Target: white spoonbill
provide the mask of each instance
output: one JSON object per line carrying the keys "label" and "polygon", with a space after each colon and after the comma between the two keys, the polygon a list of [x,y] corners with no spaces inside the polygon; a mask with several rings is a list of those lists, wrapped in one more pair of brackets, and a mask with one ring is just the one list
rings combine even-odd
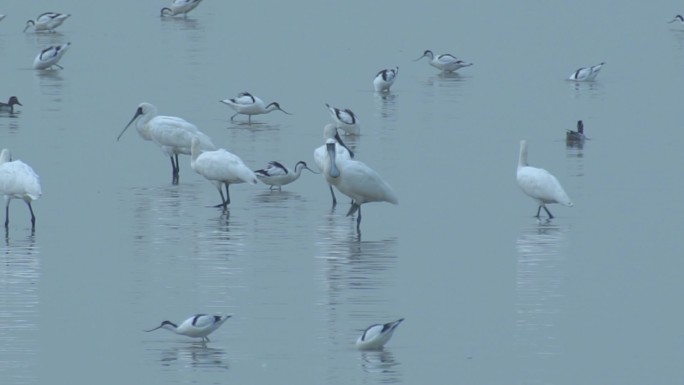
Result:
{"label": "white spoonbill", "polygon": [[360,123],[357,117],[352,110],[348,109],[342,109],[330,106],[328,103],[326,106],[329,110],[331,117],[335,120],[337,128],[343,130],[346,134],[353,135],[360,135]]}
{"label": "white spoonbill", "polygon": [[175,16],[181,14],[183,14],[186,18],[188,13],[197,7],[202,0],[174,0],[170,6],[171,7],[165,7],[161,9],[161,17],[170,16]]}
{"label": "white spoonbill", "polygon": [[682,15],[678,14],[670,21],[667,23],[672,23],[678,21],[680,22],[678,23],[684,24],[684,17]]}
{"label": "white spoonbill", "polygon": [[10,161],[10,155],[9,150],[3,149],[0,153],[0,191],[4,196],[6,207],[6,213],[5,228],[8,228],[9,220],[9,204],[12,199],[22,199],[27,205],[30,211],[31,217],[32,229],[35,229],[35,216],[32,207],[31,202],[38,199],[42,194],[39,177],[30,166],[19,160]]}
{"label": "white spoonbill", "polygon": [[[199,139],[193,137],[191,151],[191,166],[196,172],[215,184],[222,198],[222,203],[214,206],[226,208],[230,203],[229,184],[248,183],[253,185],[257,183],[257,178],[253,171],[245,165],[239,157],[223,149],[201,152]],[[221,185],[225,185],[226,195],[224,196]]]}
{"label": "white spoonbill", "polygon": [[517,181],[523,192],[539,203],[536,217],[539,218],[541,210],[543,207],[551,220],[553,217],[545,204],[558,203],[565,206],[572,207],[572,202],[555,176],[554,176],[544,169],[528,166],[527,161],[527,142],[521,139],[520,146],[519,160],[517,168]]}
{"label": "white spoonbill", "polygon": [[64,68],[58,64],[57,64],[70,46],[70,41],[62,45],[51,46],[43,50],[38,54],[34,60],[33,67],[35,69],[43,70],[44,69],[48,69],[54,65],[62,69]]}
{"label": "white spoonbill", "polygon": [[177,334],[195,338],[200,337],[203,342],[210,342],[208,335],[220,327],[225,321],[231,317],[230,315],[223,316],[217,315],[213,315],[197,314],[187,319],[179,326],[172,322],[167,320],[163,321],[158,327],[149,330],[145,330],[145,332],[150,332],[159,329],[163,329],[171,331]]}
{"label": "white spoonbill", "polygon": [[242,92],[235,98],[220,100],[220,102],[229,106],[237,112],[231,117],[231,121],[239,114],[248,115],[248,121],[251,125],[251,116],[253,115],[266,114],[276,110],[281,111],[286,114],[291,115],[290,113],[283,110],[277,102],[273,102],[267,105],[259,98],[247,92]]}
{"label": "white spoonbill", "polygon": [[593,81],[596,77],[600,71],[605,62],[600,62],[602,63],[589,67],[581,67],[571,74],[568,80],[577,81]]}
{"label": "white spoonbill", "polygon": [[202,149],[213,150],[216,148],[209,137],[205,134],[198,130],[196,126],[178,117],[166,116],[157,115],[157,110],[155,106],[149,103],[143,102],[138,107],[133,117],[122,131],[117,138],[117,142],[130,125],[135,121],[137,131],[144,140],[152,141],[156,143],[161,147],[162,151],[170,157],[172,165],[172,183],[177,185],[179,177],[179,167],[178,154],[191,155],[191,142],[193,138],[198,138],[200,144]]}
{"label": "white spoonbill", "polygon": [[[354,157],[354,153],[344,144],[335,125],[331,124],[324,125],[323,134],[324,140],[332,139],[338,141],[336,142],[340,145],[336,146],[337,158],[350,159]],[[326,144],[322,145],[314,150],[314,161],[320,172],[324,172],[327,156],[328,158]],[[335,207],[337,202],[335,194],[331,184],[328,185],[332,196],[332,207]]]}
{"label": "white spoonbill", "polygon": [[363,163],[350,158],[336,157],[336,142],[333,138],[326,141],[327,156],[324,170],[324,174],[328,183],[335,186],[338,190],[352,199],[353,201],[347,216],[353,215],[358,210],[357,225],[357,231],[360,232],[361,214],[361,205],[370,202],[388,202],[394,204],[398,204],[398,200],[395,193],[391,187],[382,179],[378,173]]}
{"label": "white spoonbill", "polygon": [[61,25],[67,18],[71,16],[70,14],[65,14],[53,12],[47,12],[38,16],[35,21],[33,20],[28,20],[24,29],[24,33],[28,28],[33,27],[35,31],[43,31],[54,32],[54,29]]}
{"label": "white spoonbill", "polygon": [[11,96],[8,101],[7,103],[0,102],[0,112],[5,112],[14,113],[14,105],[17,105],[22,106],[22,104],[17,100],[19,99],[15,96]]}
{"label": "white spoonbill", "polygon": [[472,63],[466,62],[457,58],[450,54],[441,54],[435,56],[431,50],[425,50],[422,56],[421,56],[413,61],[417,61],[426,56],[429,60],[429,64],[434,67],[444,72],[453,72],[461,68],[471,66],[474,64]]}
{"label": "white spoonbill", "polygon": [[265,184],[269,185],[271,190],[276,186],[281,190],[281,186],[289,184],[295,181],[300,177],[302,170],[306,169],[313,173],[317,173],[309,168],[304,161],[297,162],[294,168],[294,172],[290,172],[284,165],[276,161],[270,161],[266,168],[255,171],[257,178]]}
{"label": "white spoonbill", "polygon": [[380,92],[389,92],[390,88],[393,84],[398,74],[399,67],[398,66],[393,69],[384,69],[378,72],[375,77],[373,83],[375,91]]}
{"label": "white spoonbill", "polygon": [[589,139],[584,135],[584,126],[582,120],[578,120],[577,123],[577,131],[569,130],[567,130],[566,135],[566,141],[569,142],[584,142],[585,139]]}
{"label": "white spoonbill", "polygon": [[376,324],[369,326],[357,340],[356,343],[356,347],[360,350],[381,350],[384,346],[391,338],[395,330],[404,319],[404,318],[399,319],[399,320],[383,324]]}

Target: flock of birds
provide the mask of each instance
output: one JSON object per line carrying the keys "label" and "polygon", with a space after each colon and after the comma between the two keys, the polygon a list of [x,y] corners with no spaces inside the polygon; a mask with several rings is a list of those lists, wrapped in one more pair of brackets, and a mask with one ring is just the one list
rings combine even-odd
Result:
{"label": "flock of birds", "polygon": [[[398,198],[391,186],[374,170],[362,162],[354,158],[355,154],[343,143],[339,130],[348,135],[360,135],[361,125],[353,111],[326,105],[334,122],[323,126],[324,143],[313,151],[317,171],[313,170],[303,161],[297,162],[291,171],[278,161],[271,161],[265,168],[253,171],[236,155],[215,145],[209,136],[200,131],[195,125],[177,117],[159,115],[156,107],[148,102],[139,104],[132,118],[117,137],[117,142],[133,123],[141,138],[154,143],[169,157],[172,165],[172,184],[179,183],[179,155],[189,155],[191,168],[216,186],[222,201],[214,206],[225,209],[231,203],[229,185],[243,183],[254,184],[258,181],[278,189],[297,180],[304,169],[323,176],[330,189],[333,207],[337,204],[335,189],[352,199],[347,216],[357,215],[357,230],[360,235],[361,205],[371,202],[384,202],[398,204]],[[35,230],[35,217],[31,203],[42,195],[39,178],[30,166],[19,160],[12,160],[9,150],[5,149],[0,152],[0,192],[4,196],[6,207],[5,228],[9,222],[9,204],[12,199],[22,199],[27,205],[31,214],[32,229]],[[574,205],[555,176],[543,169],[529,166],[527,162],[527,142],[520,141],[517,181],[522,191],[538,203],[537,219],[543,208],[550,220],[553,216],[546,205],[556,203],[567,206]],[[185,336],[199,338],[204,342],[209,342],[208,335],[218,329],[230,316],[197,314],[189,318],[179,325],[165,320],[157,327],[148,331],[163,329]],[[277,102],[267,103],[248,92],[241,92],[234,98],[219,100],[235,111],[231,121],[238,115],[247,115],[249,124],[253,116],[278,111],[288,114]],[[359,349],[382,349],[404,318],[396,321],[369,326],[355,342]],[[449,54],[435,54],[429,49],[414,61],[427,58],[430,65],[447,74],[472,65]],[[35,58],[33,68],[41,70],[62,68],[58,63],[69,47],[70,42],[43,49]],[[35,32],[53,32],[71,15],[52,12],[46,12],[27,22],[24,32],[32,28]],[[399,73],[399,67],[380,70],[372,80],[375,91],[383,93],[389,92]],[[160,10],[161,17],[184,16],[198,6],[201,0],[173,0],[171,5]],[[595,65],[577,69],[567,79],[574,81],[594,81],[605,63]],[[577,121],[577,131],[568,130],[566,137],[567,143],[582,143],[585,139],[583,121]],[[16,105],[22,106],[17,97],[12,95],[6,103],[0,103],[0,112],[14,113]],[[684,24],[684,18],[678,14],[672,22],[678,21]]]}

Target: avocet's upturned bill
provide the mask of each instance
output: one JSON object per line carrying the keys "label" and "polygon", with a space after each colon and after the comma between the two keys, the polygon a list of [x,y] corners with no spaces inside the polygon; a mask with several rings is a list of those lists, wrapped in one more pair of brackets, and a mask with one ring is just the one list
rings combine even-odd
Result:
{"label": "avocet's upturned bill", "polygon": [[398,71],[399,67],[398,66],[393,69],[384,69],[378,72],[375,77],[373,83],[375,91],[380,92],[389,92],[391,87],[395,81],[398,75]]}
{"label": "avocet's upturned bill", "polygon": [[54,29],[61,25],[67,18],[71,16],[70,14],[65,14],[53,12],[47,12],[38,16],[35,21],[33,20],[28,20],[24,29],[24,33],[28,29],[32,27],[36,32],[43,31],[54,32]]}
{"label": "avocet's upturned bill", "polygon": [[70,41],[62,45],[51,46],[43,50],[38,54],[34,60],[33,67],[35,69],[42,70],[49,69],[53,66],[63,69],[58,63],[61,59],[70,46]]}
{"label": "avocet's upturned bill", "polygon": [[471,66],[474,64],[458,59],[454,56],[450,54],[441,54],[435,56],[431,50],[425,50],[422,56],[421,56],[413,61],[417,61],[426,56],[429,60],[429,64],[434,67],[444,72],[453,72],[461,68]]}
{"label": "avocet's upturned bill", "polygon": [[17,105],[22,106],[22,104],[21,104],[16,96],[11,96],[8,101],[7,103],[0,102],[0,112],[5,112],[14,113],[14,106]]}
{"label": "avocet's upturned bill", "polygon": [[343,130],[346,134],[351,135],[360,135],[360,123],[357,117],[352,110],[348,109],[342,109],[333,107],[326,103],[326,106],[329,110],[331,117],[335,120],[337,128]]}
{"label": "avocet's upturned bill", "polygon": [[6,208],[5,228],[7,229],[9,224],[9,204],[12,199],[21,199],[26,203],[29,209],[31,216],[32,229],[35,229],[35,216],[32,207],[31,202],[38,199],[42,194],[39,177],[30,166],[19,160],[10,161],[11,156],[8,149],[3,149],[0,153],[0,192],[4,197]]}
{"label": "avocet's upturned bill", "polygon": [[255,171],[257,178],[265,184],[270,185],[269,189],[273,190],[274,185],[279,191],[283,185],[289,184],[295,181],[300,177],[302,170],[306,169],[314,174],[318,174],[308,167],[304,161],[297,162],[292,173],[282,164],[276,161],[270,161],[266,168]]}
{"label": "avocet's upturned bill", "polygon": [[290,113],[283,110],[277,102],[273,102],[267,105],[259,98],[247,92],[242,92],[235,98],[220,100],[220,102],[229,106],[237,112],[231,116],[231,121],[239,114],[248,115],[248,121],[251,125],[251,116],[253,115],[266,114],[276,110],[278,110],[286,114],[291,115]]}
{"label": "avocet's upturned bill", "polygon": [[539,205],[536,217],[539,218],[542,207],[548,215],[549,219],[554,218],[546,206],[548,204],[557,203],[565,206],[572,207],[573,203],[555,176],[544,169],[528,166],[527,161],[527,142],[523,139],[520,143],[519,159],[516,176],[517,181],[523,192],[536,201]]}
{"label": "avocet's upturned bill", "polygon": [[172,183],[177,185],[179,178],[179,166],[178,155],[183,154],[187,155],[191,154],[191,143],[193,138],[197,138],[202,149],[213,150],[216,148],[209,137],[200,131],[195,125],[188,122],[181,118],[169,116],[163,116],[157,115],[157,110],[155,106],[149,103],[143,102],[138,107],[133,117],[122,131],[117,138],[117,142],[130,125],[135,122],[138,133],[145,140],[152,141],[161,147],[163,152],[170,157],[172,165]]}
{"label": "avocet's upturned bill", "polygon": [[[231,153],[224,149],[220,149],[212,151],[201,151],[199,139],[193,137],[191,151],[191,167],[199,174],[203,176],[216,186],[221,196],[222,203],[213,206],[225,208],[230,204],[229,185],[242,183],[257,184],[257,178],[254,172],[248,167],[244,163],[238,156]],[[224,196],[222,189],[223,184],[225,187],[226,195]]]}
{"label": "avocet's upturned bill", "polygon": [[581,67],[571,74],[568,80],[575,81],[593,81],[599,73],[601,69],[605,62],[600,62],[602,63],[589,67]]}
{"label": "avocet's upturned bill", "polygon": [[382,350],[385,344],[389,341],[397,327],[404,321],[404,317],[399,320],[383,324],[376,324],[369,326],[357,340],[356,343],[356,347],[360,350]]}
{"label": "avocet's upturned bill", "polygon": [[572,142],[576,143],[580,142],[584,142],[587,138],[584,133],[584,126],[582,120],[578,120],[577,123],[577,131],[569,130],[567,130],[566,135],[566,142]]}
{"label": "avocet's upturned bill", "polygon": [[225,321],[231,317],[230,315],[223,316],[217,315],[213,315],[197,314],[187,319],[179,326],[172,322],[167,320],[163,321],[158,327],[149,330],[145,330],[145,332],[151,332],[158,329],[163,329],[168,330],[177,334],[195,338],[201,338],[203,342],[209,342],[208,334],[210,334],[220,327]]}
{"label": "avocet's upturned bill", "polygon": [[673,22],[679,21],[680,24],[684,24],[684,17],[682,15],[678,14],[670,21],[667,23],[675,23]]}
{"label": "avocet's upturned bill", "polygon": [[202,0],[174,0],[170,6],[171,7],[165,7],[161,9],[161,17],[174,16],[181,14],[183,14],[186,18],[188,13],[197,7]]}
{"label": "avocet's upturned bill", "polygon": [[[323,136],[324,140],[333,139],[339,144],[336,148],[337,156],[338,159],[350,159],[354,157],[354,153],[345,145],[341,138],[335,125],[331,124],[325,124],[323,131]],[[325,143],[314,150],[314,161],[319,171],[324,172],[327,156],[327,148]],[[332,207],[335,207],[337,202],[335,194],[331,184],[328,183],[332,198]]]}

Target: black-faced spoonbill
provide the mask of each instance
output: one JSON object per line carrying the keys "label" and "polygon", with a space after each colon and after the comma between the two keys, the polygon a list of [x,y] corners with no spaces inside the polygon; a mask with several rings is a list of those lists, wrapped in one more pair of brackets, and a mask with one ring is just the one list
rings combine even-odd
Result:
{"label": "black-faced spoonbill", "polygon": [[0,102],[0,110],[1,112],[5,112],[14,113],[14,105],[17,105],[22,106],[22,104],[21,104],[16,96],[11,96],[8,101],[9,102],[5,103]]}
{"label": "black-faced spoonbill", "polygon": [[[199,139],[193,137],[191,151],[191,166],[196,172],[215,184],[222,198],[222,203],[214,206],[226,208],[230,203],[229,186],[231,184],[248,183],[253,185],[257,183],[257,178],[254,172],[244,164],[240,158],[224,149],[220,149],[212,151],[201,151]],[[226,195],[224,196],[221,185],[225,185]]]}
{"label": "black-faced spoonbill", "polygon": [[179,326],[172,322],[167,320],[163,321],[158,327],[149,330],[145,330],[145,332],[150,332],[159,329],[165,329],[180,335],[197,338],[202,338],[202,342],[210,342],[208,335],[218,329],[225,321],[231,317],[230,315],[223,316],[199,314],[191,317],[186,320]]}
{"label": "black-faced spoonbill", "polygon": [[239,114],[248,115],[248,123],[251,123],[251,116],[254,115],[266,114],[276,110],[278,110],[286,114],[291,115],[290,113],[283,110],[277,102],[273,102],[267,105],[259,98],[247,92],[242,92],[235,98],[220,100],[220,102],[229,106],[237,112],[231,116],[231,121]]}
{"label": "black-faced spoonbill", "polygon": [[161,17],[170,16],[175,16],[179,14],[183,14],[186,18],[188,13],[198,6],[202,0],[174,0],[170,7],[165,7],[161,9]]}
{"label": "black-faced spoonbill", "polygon": [[38,54],[34,60],[33,67],[35,69],[43,70],[51,68],[53,65],[62,69],[64,68],[58,64],[57,64],[70,46],[70,42],[64,43],[66,44],[55,46],[51,46],[43,50]]}
{"label": "black-faced spoonbill", "polygon": [[435,56],[431,50],[425,50],[422,56],[421,56],[413,61],[417,61],[426,56],[429,60],[429,64],[434,67],[444,72],[453,72],[461,68],[471,66],[474,64],[458,59],[454,56],[450,54],[440,54]]}
{"label": "black-faced spoonbill", "polygon": [[527,142],[523,139],[520,144],[519,160],[517,170],[517,181],[523,192],[539,203],[536,217],[539,218],[541,209],[544,208],[550,219],[554,218],[545,204],[557,203],[565,206],[572,207],[572,202],[555,176],[554,176],[544,169],[528,166],[527,161]]}
{"label": "black-faced spoonbill", "polygon": [[255,171],[257,178],[265,184],[269,185],[271,190],[277,185],[279,191],[283,185],[289,184],[295,181],[300,177],[301,173],[304,169],[316,174],[318,173],[310,169],[304,161],[300,161],[295,164],[294,171],[290,172],[284,165],[276,161],[270,161],[266,168]]}
{"label": "black-faced spoonbill", "polygon": [[9,150],[3,149],[0,153],[0,191],[4,196],[6,207],[6,213],[5,228],[8,229],[9,219],[9,204],[12,199],[22,199],[27,205],[30,211],[31,217],[32,229],[35,229],[35,216],[32,207],[31,202],[38,199],[42,194],[39,177],[32,168],[20,160],[10,161],[10,155]]}
{"label": "black-faced spoonbill", "polygon": [[24,29],[24,33],[28,28],[33,27],[35,31],[43,31],[54,32],[54,29],[61,25],[71,14],[64,14],[53,12],[47,12],[38,16],[35,21],[33,20],[28,20]]}
{"label": "black-faced spoonbill", "polygon": [[568,80],[575,81],[593,81],[599,73],[601,69],[605,62],[600,62],[602,63],[589,67],[581,67],[571,74]]}
{"label": "black-faced spoonbill", "polygon": [[138,107],[133,117],[122,131],[117,138],[117,142],[130,125],[135,121],[137,131],[144,140],[152,141],[159,145],[164,153],[170,157],[172,165],[172,183],[177,185],[179,177],[179,167],[178,154],[191,155],[191,143],[193,138],[198,138],[201,149],[212,150],[216,148],[209,137],[205,134],[199,131],[197,127],[181,118],[169,116],[163,116],[157,115],[157,110],[155,106],[149,103],[143,102]]}
{"label": "black-faced spoonbill", "polygon": [[395,81],[398,74],[399,67],[398,66],[393,69],[384,69],[378,72],[375,77],[373,83],[375,91],[380,92],[389,92],[391,87]]}
{"label": "black-faced spoonbill", "polygon": [[[336,149],[338,159],[350,159],[354,157],[354,153],[344,144],[335,125],[331,124],[324,125],[323,134],[324,140],[332,139],[337,141],[338,145]],[[327,156],[328,158],[326,144],[322,145],[314,150],[314,161],[319,171],[323,172],[325,168]],[[337,202],[335,194],[331,184],[328,185],[332,196],[332,207],[334,208]]]}
{"label": "black-faced spoonbill", "polygon": [[395,330],[404,319],[404,318],[399,319],[399,320],[383,324],[376,324],[369,326],[357,340],[356,345],[357,349],[362,350],[382,350],[384,346],[391,338]]}
{"label": "black-faced spoonbill", "polygon": [[360,135],[360,123],[356,115],[349,109],[342,109],[330,106],[328,103],[326,106],[329,110],[331,117],[335,120],[337,128],[343,130],[346,134],[351,135]]}

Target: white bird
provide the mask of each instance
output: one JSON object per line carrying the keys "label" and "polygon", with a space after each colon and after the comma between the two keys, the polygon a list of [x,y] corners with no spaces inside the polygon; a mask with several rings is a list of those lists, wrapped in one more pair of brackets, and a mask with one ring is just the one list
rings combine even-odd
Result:
{"label": "white bird", "polygon": [[421,56],[413,61],[418,61],[424,57],[428,57],[430,65],[444,72],[453,72],[461,68],[471,66],[474,64],[472,63],[466,62],[457,58],[450,54],[442,54],[435,56],[431,50],[425,50],[422,56]]}
{"label": "white bird", "polygon": [[54,65],[62,69],[64,68],[58,64],[57,64],[70,46],[70,41],[62,45],[51,46],[43,50],[38,54],[34,60],[33,67],[35,69],[43,70],[44,69],[48,69]]}
{"label": "white bird", "polygon": [[265,184],[269,185],[271,190],[276,186],[281,190],[281,186],[289,184],[297,180],[300,176],[303,169],[308,170],[313,173],[318,173],[310,169],[304,161],[297,162],[294,168],[294,172],[290,172],[287,168],[277,161],[270,161],[266,168],[255,171],[257,178]]}
{"label": "white bird", "polygon": [[[193,137],[191,151],[191,166],[196,172],[215,184],[222,198],[222,203],[214,206],[226,208],[230,203],[229,184],[248,183],[253,185],[257,183],[257,178],[254,172],[244,164],[240,158],[224,149],[201,152],[199,139]],[[221,185],[225,185],[226,195],[224,196]]]}
{"label": "white bird", "polygon": [[589,139],[584,135],[584,126],[582,120],[578,120],[577,125],[577,131],[569,130],[567,130],[566,135],[566,141],[569,142],[584,142],[585,139]]}
{"label": "white bird", "polygon": [[8,101],[7,103],[0,102],[0,112],[5,112],[14,113],[14,105],[18,105],[22,106],[22,104],[17,100],[19,99],[15,96],[11,96]]}
{"label": "white bird", "polygon": [[229,106],[237,112],[231,117],[231,122],[238,114],[249,115],[249,123],[251,123],[251,115],[267,114],[275,110],[279,110],[286,114],[291,115],[290,113],[283,110],[277,102],[273,102],[267,105],[259,98],[247,92],[242,92],[235,98],[220,100],[220,102]]}
{"label": "white bird", "polygon": [[200,337],[204,343],[209,341],[208,335],[220,327],[225,321],[231,317],[230,315],[223,316],[217,315],[213,315],[197,314],[187,319],[179,326],[172,322],[167,320],[163,321],[158,327],[149,330],[145,330],[145,332],[150,332],[159,329],[163,329],[171,331],[177,334],[195,338]]}
{"label": "white bird", "polygon": [[605,63],[601,62],[600,64],[594,66],[588,67],[583,67],[578,69],[569,76],[568,80],[577,81],[593,81],[596,77]]}
{"label": "white bird", "polygon": [[6,213],[5,228],[8,229],[9,219],[9,204],[12,199],[22,199],[27,205],[30,211],[31,217],[32,229],[35,229],[35,216],[32,207],[31,202],[38,199],[42,194],[39,177],[30,166],[19,160],[11,161],[9,150],[3,149],[0,153],[0,191],[4,196],[6,207]]}
{"label": "white bird", "polygon": [[341,109],[325,104],[334,120],[335,120],[337,128],[343,130],[346,134],[353,135],[360,135],[360,123],[356,115],[349,109]]}
{"label": "white bird", "polygon": [[161,147],[162,151],[170,157],[172,165],[172,183],[177,185],[179,177],[179,167],[178,154],[191,155],[191,142],[193,138],[198,138],[202,149],[213,150],[216,148],[209,137],[205,134],[198,130],[196,126],[178,117],[166,116],[157,115],[157,110],[155,106],[149,103],[142,102],[138,107],[133,117],[117,138],[117,142],[130,125],[135,121],[137,131],[144,140],[152,141],[156,143]]}
{"label": "white bird", "polygon": [[202,0],[174,0],[170,7],[165,7],[161,9],[161,17],[170,16],[175,16],[182,13],[186,18],[188,13],[198,6]]}
{"label": "white bird", "polygon": [[547,208],[545,204],[558,203],[565,206],[572,207],[572,202],[555,176],[554,176],[544,169],[528,166],[527,161],[527,142],[521,139],[520,146],[519,160],[517,170],[517,181],[523,192],[539,203],[539,205],[536,217],[539,218],[541,209],[543,207],[551,220],[553,216]]}
{"label": "white bird", "polygon": [[[344,144],[335,125],[331,124],[324,125],[323,134],[324,140],[332,139],[337,141],[340,146],[336,146],[337,158],[351,159],[354,157],[354,153]],[[326,144],[322,145],[314,150],[314,161],[319,171],[323,172],[325,168],[326,160],[328,156]],[[336,206],[337,201],[331,184],[328,185],[332,196],[332,207]]]}
{"label": "white bird", "polygon": [[394,204],[398,204],[398,200],[395,193],[391,187],[382,179],[378,173],[363,163],[350,158],[340,157],[336,158],[336,141],[329,138],[326,142],[327,155],[324,170],[324,174],[328,183],[335,186],[338,190],[352,199],[353,201],[347,216],[353,215],[358,210],[357,225],[357,231],[360,232],[361,214],[361,205],[370,202],[388,202]]}
{"label": "white bird", "polygon": [[381,350],[384,346],[391,338],[395,330],[404,319],[404,318],[399,319],[399,320],[383,324],[376,324],[369,326],[357,340],[356,343],[356,347],[360,350]]}
{"label": "white bird", "polygon": [[672,20],[667,23],[672,23],[678,21],[682,24],[684,24],[684,16],[683,18],[682,15],[677,14]]}
{"label": "white bird", "polygon": [[380,92],[389,92],[390,88],[393,84],[398,74],[399,67],[398,66],[393,69],[384,69],[378,72],[375,77],[373,83],[375,91]]}
{"label": "white bird", "polygon": [[43,31],[54,32],[54,29],[61,25],[67,18],[71,16],[70,14],[64,14],[53,12],[47,12],[38,16],[35,21],[33,20],[28,20],[24,29],[24,33],[28,28],[33,27],[35,31]]}

